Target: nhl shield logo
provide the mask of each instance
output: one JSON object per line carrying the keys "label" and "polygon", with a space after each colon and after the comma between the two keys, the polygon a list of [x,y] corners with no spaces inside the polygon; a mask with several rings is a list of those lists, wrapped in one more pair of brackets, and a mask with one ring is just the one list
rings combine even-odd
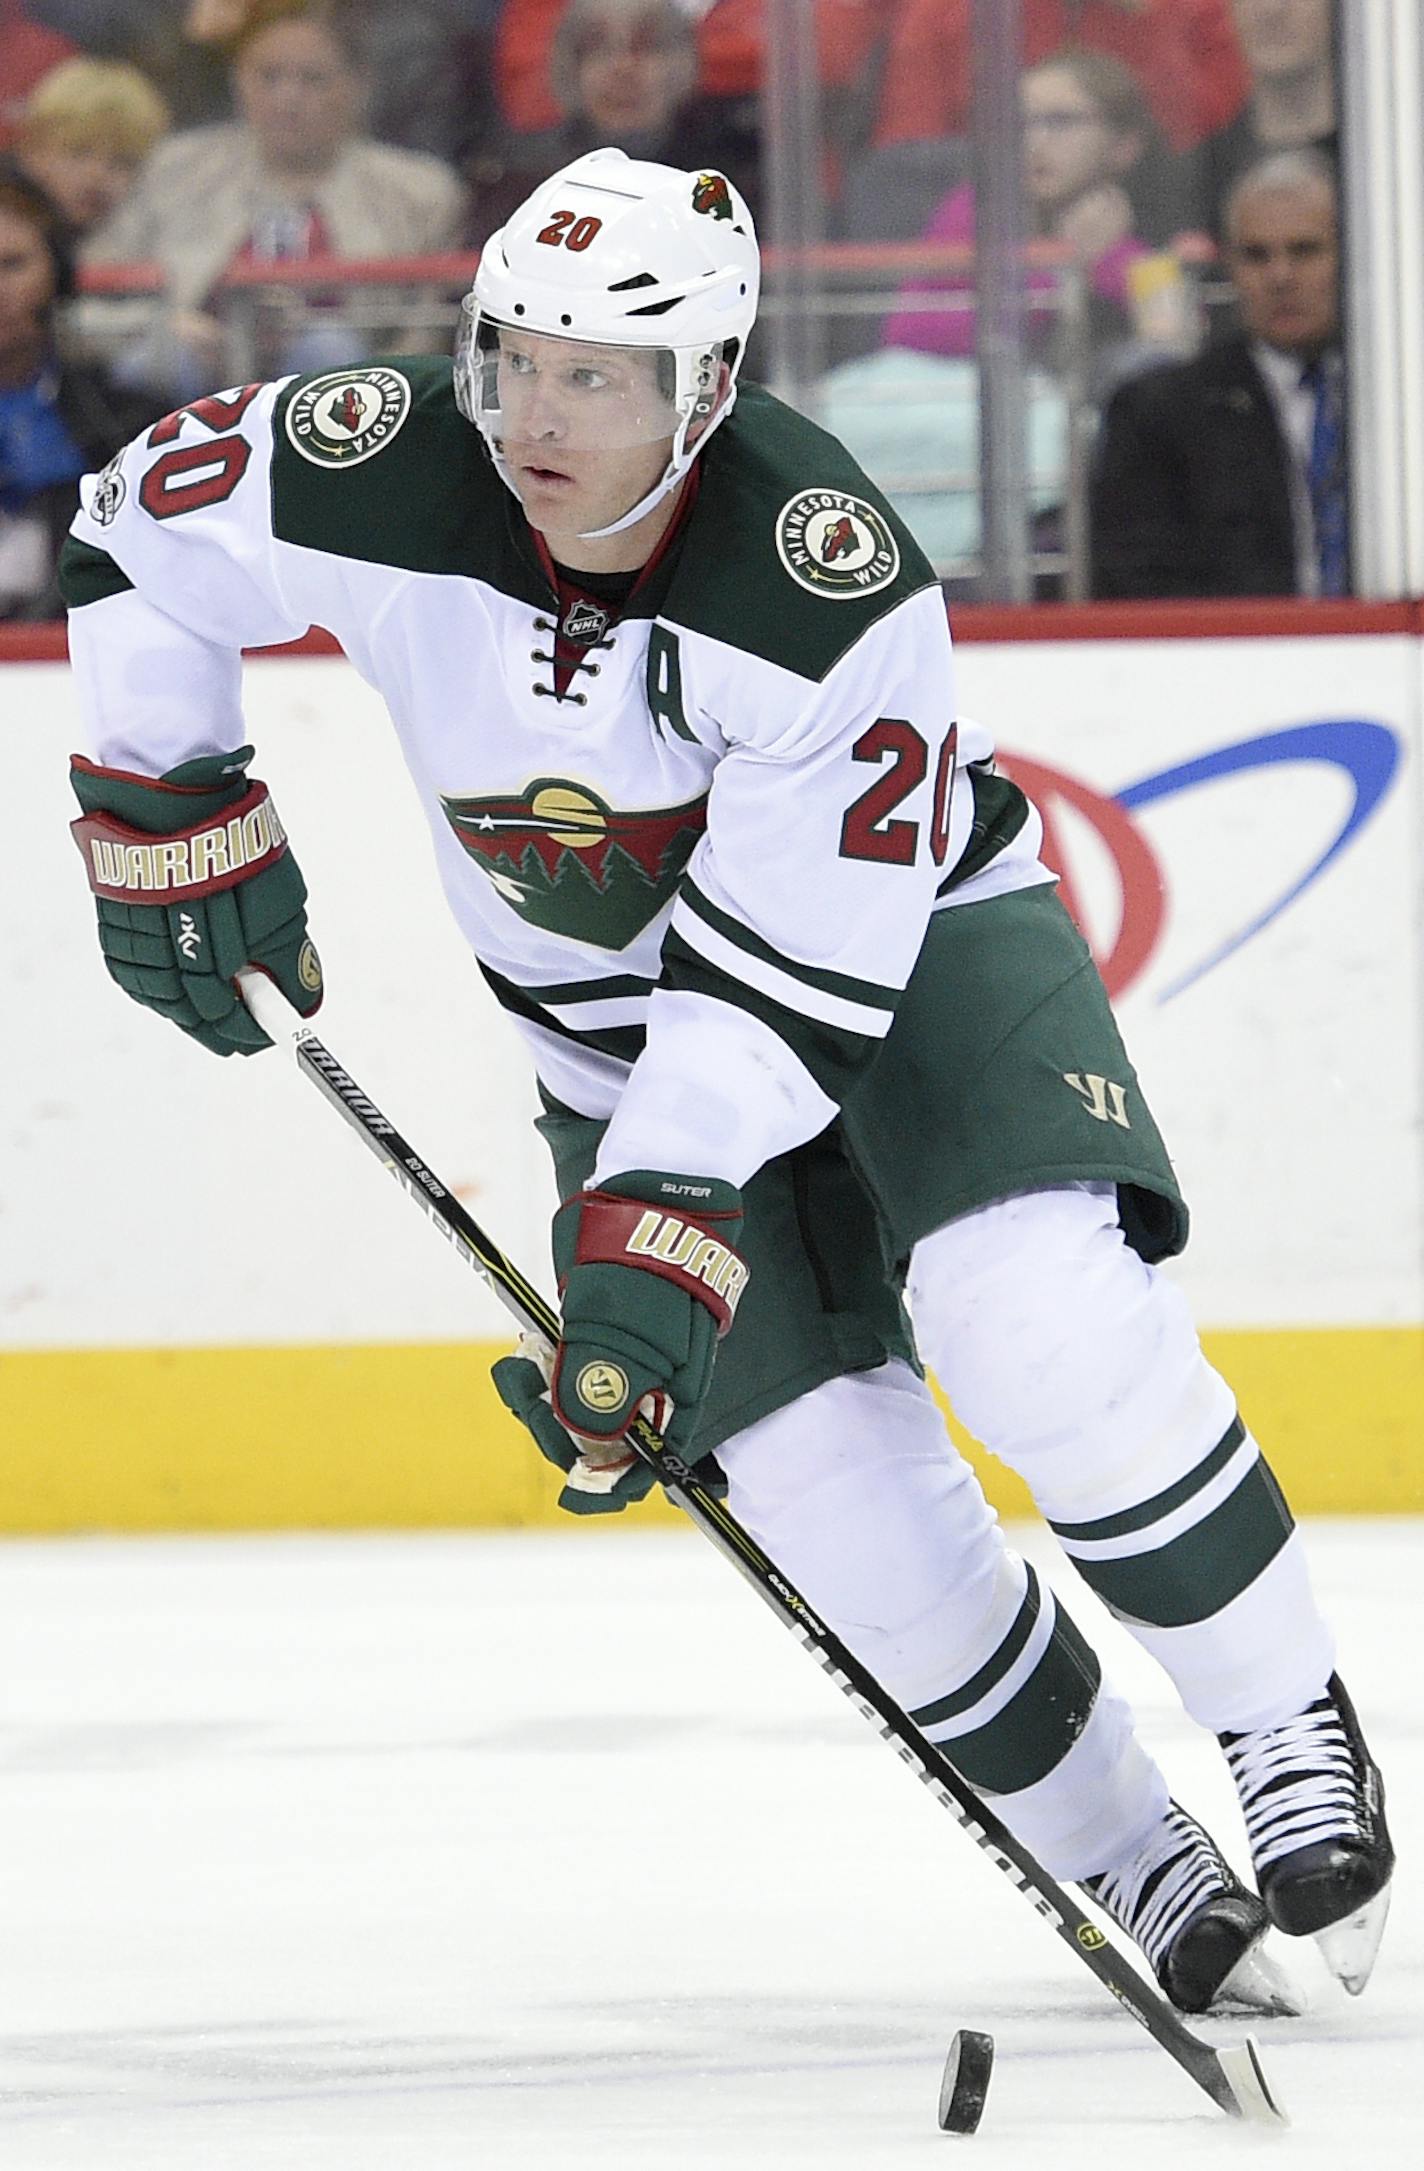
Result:
{"label": "nhl shield logo", "polygon": [[876,595],[896,579],[901,563],[897,542],[882,514],[871,504],[856,496],[829,488],[801,491],[782,508],[776,523],[776,548],[786,570],[799,585],[820,596],[840,600]]}
{"label": "nhl shield logo", "polygon": [[580,597],[571,602],[559,629],[563,638],[570,643],[585,646],[602,641],[609,622],[609,612],[596,602]]}
{"label": "nhl shield logo", "polygon": [[408,380],[393,369],[378,367],[324,375],[302,386],[290,400],[285,418],[288,440],[303,458],[322,467],[346,467],[361,463],[385,448],[402,426],[410,410],[411,394]]}

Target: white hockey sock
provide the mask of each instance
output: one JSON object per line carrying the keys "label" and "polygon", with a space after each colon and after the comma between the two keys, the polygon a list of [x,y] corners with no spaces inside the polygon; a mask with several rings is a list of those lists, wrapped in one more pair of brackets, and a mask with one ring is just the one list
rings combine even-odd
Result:
{"label": "white hockey sock", "polygon": [[977,1787],[1058,1877],[1090,1875],[1136,1845],[1167,1803],[1167,1785],[1134,1737],[1129,1709],[1100,1679],[1096,1660],[1046,1589],[1006,1545],[971,1471],[952,1447],[930,1394],[903,1364],[832,1381],[738,1435],[718,1452],[730,1484],[729,1506],[878,1680]]}
{"label": "white hockey sock", "polygon": [[1006,1199],[941,1228],[915,1248],[909,1291],[920,1346],[965,1425],[1025,1480],[1078,1572],[1136,1639],[1164,1666],[1192,1716],[1215,1731],[1237,1729],[1295,1709],[1319,1691],[1333,1664],[1330,1634],[1315,1602],[1288,1510],[1254,1441],[1239,1421],[1230,1388],[1206,1361],[1180,1289],[1129,1250],[1118,1224],[1113,1186],[1067,1187]]}

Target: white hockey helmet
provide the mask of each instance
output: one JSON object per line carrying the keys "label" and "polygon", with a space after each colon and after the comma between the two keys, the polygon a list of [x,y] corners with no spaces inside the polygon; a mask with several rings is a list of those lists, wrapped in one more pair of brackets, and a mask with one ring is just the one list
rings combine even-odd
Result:
{"label": "white hockey helmet", "polygon": [[[641,352],[658,358],[658,398],[645,400],[640,418],[625,409],[623,442],[671,440],[670,460],[652,489],[617,521],[590,534],[608,536],[632,525],[676,487],[713,430],[732,409],[738,373],[758,305],[760,264],[753,222],[745,202],[725,176],[632,159],[609,147],[583,155],[542,184],[484,245],[471,292],[464,298],[455,351],[455,392],[460,411],[481,430],[505,483],[515,486],[502,454],[501,330]],[[720,407],[715,400],[724,362],[730,375]],[[694,420],[707,424],[690,447],[686,439]]]}

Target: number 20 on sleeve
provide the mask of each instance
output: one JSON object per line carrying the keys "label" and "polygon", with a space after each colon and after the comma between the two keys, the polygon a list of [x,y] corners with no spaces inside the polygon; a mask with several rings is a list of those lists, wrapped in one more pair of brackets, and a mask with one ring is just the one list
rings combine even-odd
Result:
{"label": "number 20 on sleeve", "polygon": [[[921,732],[905,719],[880,718],[855,743],[851,751],[854,761],[880,764],[892,762],[848,808],[841,824],[840,857],[898,865],[912,865],[919,846],[919,823],[901,818],[890,819],[894,812],[924,781],[929,765],[929,749]],[[935,865],[943,865],[948,845],[950,804],[958,727],[952,725],[941,747],[935,775],[930,841]]]}

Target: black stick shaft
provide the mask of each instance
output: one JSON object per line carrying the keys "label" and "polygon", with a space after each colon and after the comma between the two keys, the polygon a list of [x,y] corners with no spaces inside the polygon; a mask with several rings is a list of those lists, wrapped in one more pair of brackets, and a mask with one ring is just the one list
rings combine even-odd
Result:
{"label": "black stick shaft", "polygon": [[[629,1435],[639,1455],[652,1466],[666,1491],[796,1636],[846,1695],[1092,1973],[1214,2102],[1234,2116],[1244,2109],[1215,2049],[1195,2034],[991,1811],[835,1634],[823,1622],[761,1548],[681,1458],[665,1449],[660,1433],[640,1417]],[[293,1037],[297,1063],[522,1327],[557,1342],[561,1327],[556,1311],[505,1256],[318,1038],[307,1028]]]}

